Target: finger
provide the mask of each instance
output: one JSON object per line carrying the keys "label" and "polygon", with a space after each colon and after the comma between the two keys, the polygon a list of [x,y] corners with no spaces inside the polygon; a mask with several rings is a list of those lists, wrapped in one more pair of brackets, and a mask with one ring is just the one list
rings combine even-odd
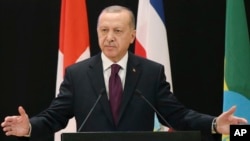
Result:
{"label": "finger", "polygon": [[244,118],[238,118],[237,120],[237,124],[247,124],[249,122]]}
{"label": "finger", "polygon": [[1,125],[1,127],[5,127],[7,123],[8,122],[2,122]]}
{"label": "finger", "polygon": [[6,125],[6,121],[5,121],[1,123],[1,127],[4,127]]}
{"label": "finger", "polygon": [[6,132],[11,131],[11,127],[9,126],[7,126],[3,128],[3,131]]}
{"label": "finger", "polygon": [[9,116],[5,117],[4,123],[5,122],[9,122],[13,121],[13,116]]}
{"label": "finger", "polygon": [[6,126],[12,124],[16,117],[17,116],[7,116],[4,121],[5,122],[2,122],[1,126]]}
{"label": "finger", "polygon": [[15,135],[15,132],[12,130],[8,131],[4,134],[7,136]]}
{"label": "finger", "polygon": [[10,132],[11,131],[5,133],[6,136],[11,136],[13,134]]}
{"label": "finger", "polygon": [[19,106],[18,109],[20,115],[22,116],[26,116],[26,113],[23,107],[21,106]]}
{"label": "finger", "polygon": [[14,135],[14,131],[11,130],[13,129],[9,126],[4,128],[3,127],[3,131],[4,131],[6,136]]}

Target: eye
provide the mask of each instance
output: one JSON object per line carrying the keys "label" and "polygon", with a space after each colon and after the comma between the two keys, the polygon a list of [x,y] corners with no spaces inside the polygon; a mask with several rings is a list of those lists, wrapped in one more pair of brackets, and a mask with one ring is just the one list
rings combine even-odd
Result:
{"label": "eye", "polygon": [[108,29],[104,28],[103,28],[99,30],[103,33],[107,33],[108,31]]}
{"label": "eye", "polygon": [[119,34],[122,33],[122,30],[117,29],[116,28],[115,33]]}

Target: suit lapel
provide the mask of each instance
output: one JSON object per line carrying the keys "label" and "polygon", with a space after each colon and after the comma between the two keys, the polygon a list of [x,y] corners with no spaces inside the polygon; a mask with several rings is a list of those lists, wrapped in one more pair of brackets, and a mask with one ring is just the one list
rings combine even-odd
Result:
{"label": "suit lapel", "polygon": [[101,103],[106,115],[111,123],[113,124],[113,120],[111,111],[108,98],[107,99],[107,94],[106,92],[104,78],[103,73],[103,68],[101,59],[100,54],[98,55],[92,59],[90,64],[90,68],[88,72],[89,79],[92,86],[95,90],[95,94],[98,96],[104,88],[105,90],[104,94],[103,92],[102,94],[102,98],[101,96],[100,103]]}
{"label": "suit lapel", "polygon": [[131,53],[129,53],[129,56],[127,66],[127,72],[125,81],[125,85],[122,100],[120,114],[118,122],[119,125],[119,122],[128,104],[128,103],[133,95],[134,95],[134,93],[138,79],[141,73],[141,70],[139,66],[139,63],[135,56]]}
{"label": "suit lapel", "polygon": [[[122,99],[120,115],[119,114],[118,124],[130,100],[134,94],[137,82],[142,70],[141,69],[139,66],[139,62],[137,58],[131,53],[129,51],[129,56],[127,64],[127,71],[124,90]],[[100,54],[95,57],[91,57],[94,59],[92,59],[90,64],[90,68],[88,72],[89,78],[91,84],[95,90],[95,94],[98,96],[103,88],[105,88],[104,78],[103,73],[103,68],[101,59],[101,55]],[[106,90],[105,92],[100,100],[100,104],[101,103],[106,115],[112,124],[114,125],[112,114],[109,103],[109,99],[108,101]]]}

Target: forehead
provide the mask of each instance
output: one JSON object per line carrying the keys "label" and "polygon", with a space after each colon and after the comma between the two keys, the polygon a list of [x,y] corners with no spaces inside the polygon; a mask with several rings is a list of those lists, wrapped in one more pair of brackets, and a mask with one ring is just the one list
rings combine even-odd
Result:
{"label": "forehead", "polygon": [[119,26],[123,27],[125,26],[129,26],[130,21],[130,17],[128,13],[129,12],[124,11],[120,11],[118,12],[105,12],[101,13],[100,17],[99,15],[98,25],[99,27],[102,26],[116,26],[120,27]]}

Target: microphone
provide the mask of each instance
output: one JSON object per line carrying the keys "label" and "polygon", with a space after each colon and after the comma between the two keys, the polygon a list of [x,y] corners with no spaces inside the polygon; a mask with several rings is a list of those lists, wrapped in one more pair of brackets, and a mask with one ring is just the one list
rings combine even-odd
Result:
{"label": "microphone", "polygon": [[81,124],[81,125],[77,131],[78,132],[80,132],[83,127],[86,123],[89,117],[92,113],[97,104],[100,100],[100,99],[105,91],[104,87],[103,89],[101,89],[100,93],[97,99],[92,107],[84,120]]}
{"label": "microphone", "polygon": [[174,131],[174,129],[165,119],[153,105],[146,99],[144,95],[142,95],[142,93],[137,89],[136,88],[135,94],[142,98],[156,113],[160,118],[160,119],[164,121],[164,123],[168,126],[169,130],[170,131]]}

